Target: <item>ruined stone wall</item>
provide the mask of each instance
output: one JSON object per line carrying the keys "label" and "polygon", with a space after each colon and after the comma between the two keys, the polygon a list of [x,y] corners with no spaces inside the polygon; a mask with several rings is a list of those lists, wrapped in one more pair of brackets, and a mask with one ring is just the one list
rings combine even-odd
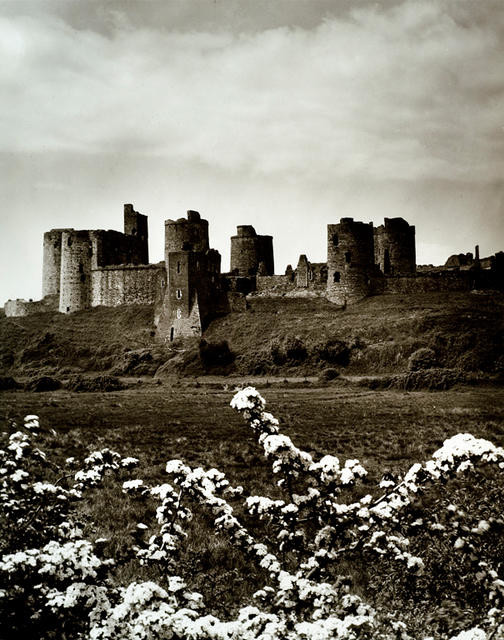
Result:
{"label": "ruined stone wall", "polygon": [[295,273],[296,288],[315,289],[325,289],[327,285],[327,267],[326,263],[312,263],[308,261],[306,255],[302,254],[299,258]]}
{"label": "ruined stone wall", "polygon": [[187,219],[183,218],[174,221],[169,219],[165,221],[165,261],[168,262],[168,255],[173,252],[188,251],[203,252],[209,249],[208,221],[201,219],[200,214],[195,211],[189,210],[187,213]]}
{"label": "ruined stone wall", "polygon": [[456,292],[469,291],[478,287],[479,282],[477,273],[468,271],[461,272],[451,271],[437,271],[439,272],[409,274],[411,275],[391,276],[382,279],[383,287],[379,293],[394,294],[415,294],[431,292]]}
{"label": "ruined stone wall", "polygon": [[61,265],[61,247],[62,235],[64,231],[71,231],[71,229],[54,229],[44,234],[43,245],[43,265],[42,288],[42,296],[55,295],[59,295],[60,289]]}
{"label": "ruined stone wall", "polygon": [[264,265],[264,269],[265,273],[261,275],[274,275],[274,263],[273,240],[272,236],[266,235],[260,235],[258,238],[258,269],[261,264]]}
{"label": "ruined stone wall", "polygon": [[145,247],[141,239],[132,235],[126,235],[120,232],[113,230],[96,230],[89,232],[93,245],[93,268],[103,267],[113,265],[136,264],[146,264],[143,260],[145,256]]}
{"label": "ruined stone wall", "polygon": [[148,245],[148,220],[147,216],[135,211],[132,204],[124,204],[124,235],[136,238],[136,254],[137,260],[129,261],[136,264],[148,264],[149,260]]}
{"label": "ruined stone wall", "polygon": [[345,304],[358,301],[371,293],[371,276],[374,271],[374,258],[373,227],[371,223],[354,222],[353,218],[342,218],[339,224],[328,225],[327,293],[327,298],[337,304]]}
{"label": "ruined stone wall", "polygon": [[58,310],[59,297],[56,295],[49,295],[38,301],[19,299],[6,301],[4,307],[4,312],[6,317],[16,317],[32,315],[36,313],[47,312],[54,312]]}
{"label": "ruined stone wall", "polygon": [[165,263],[147,265],[130,265],[110,266],[91,271],[91,306],[113,306],[137,304],[153,304],[157,301],[166,279]]}
{"label": "ruined stone wall", "polygon": [[402,218],[384,218],[384,224],[374,229],[374,260],[376,265],[378,265],[383,274],[388,275],[407,273],[415,273],[416,265],[415,227],[410,225]]}
{"label": "ruined stone wall", "polygon": [[286,275],[276,275],[272,276],[256,276],[256,289],[258,294],[275,296],[282,295],[294,290],[296,286],[294,281],[293,281]]}

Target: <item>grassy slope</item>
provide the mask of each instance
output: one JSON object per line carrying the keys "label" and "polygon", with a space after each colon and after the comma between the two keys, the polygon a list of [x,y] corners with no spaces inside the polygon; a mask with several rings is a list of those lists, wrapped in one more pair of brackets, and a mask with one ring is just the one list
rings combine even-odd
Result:
{"label": "grassy slope", "polygon": [[[240,374],[315,374],[331,364],[320,359],[316,347],[332,339],[340,339],[352,349],[348,373],[371,374],[406,370],[409,355],[422,346],[433,347],[441,366],[491,371],[503,366],[502,351],[504,328],[504,295],[440,294],[431,293],[415,296],[381,296],[367,299],[344,310],[322,299],[284,298],[250,298],[248,312],[231,314],[214,320],[203,336],[209,343],[227,340],[237,358],[230,370]],[[23,318],[0,318],[0,371],[14,375],[41,373],[62,374],[81,371],[111,371],[117,373],[137,375],[154,372],[158,365],[175,354],[155,343],[152,306],[131,306],[120,308],[98,308],[69,315],[43,313]],[[284,342],[289,336],[301,338],[308,355],[299,361],[275,365],[271,354],[272,345]],[[175,359],[167,371],[197,375],[203,374],[196,341],[185,345],[188,351]],[[150,368],[123,368],[126,350],[148,349],[154,354]],[[502,364],[495,365],[500,355]]]}
{"label": "grassy slope", "polygon": [[251,298],[249,312],[222,318],[213,322],[204,336],[209,341],[227,340],[232,350],[239,355],[238,366],[247,372],[268,355],[271,343],[282,340],[284,336],[299,336],[306,346],[310,357],[300,367],[307,373],[320,368],[321,363],[309,353],[314,345],[336,337],[353,347],[349,371],[356,373],[374,373],[400,371],[406,369],[408,356],[420,347],[433,347],[442,366],[491,370],[495,360],[502,352],[504,329],[504,295],[497,295],[429,293],[415,296],[388,295],[369,298],[344,310],[334,306],[322,299]]}
{"label": "grassy slope", "polygon": [[138,349],[152,345],[154,332],[153,321],[153,309],[149,306],[131,306],[118,309],[102,307],[69,315],[42,313],[20,318],[0,318],[0,368],[20,374],[35,372],[39,373],[48,372],[69,373],[73,371],[90,370],[102,371],[107,370],[121,359],[125,348]]}

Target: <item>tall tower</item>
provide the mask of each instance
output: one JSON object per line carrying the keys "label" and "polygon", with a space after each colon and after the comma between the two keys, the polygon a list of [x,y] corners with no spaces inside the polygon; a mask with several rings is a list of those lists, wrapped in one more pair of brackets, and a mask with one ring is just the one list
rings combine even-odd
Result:
{"label": "tall tower", "polygon": [[131,237],[137,238],[137,246],[135,254],[136,260],[139,264],[148,264],[149,260],[148,249],[148,217],[134,210],[133,204],[124,204],[124,234]]}
{"label": "tall tower", "polygon": [[328,270],[327,283],[327,298],[334,303],[341,304],[356,302],[370,294],[371,290],[371,278],[374,268],[373,227],[372,223],[354,222],[353,218],[342,218],[339,224],[328,225],[328,251],[327,266]]}
{"label": "tall tower", "polygon": [[59,311],[63,313],[70,313],[91,307],[91,274],[93,250],[93,244],[90,231],[81,231],[67,230],[62,232],[61,241],[61,267]]}
{"label": "tall tower", "polygon": [[374,260],[384,275],[390,275],[411,273],[415,273],[416,267],[415,227],[410,225],[401,217],[395,218],[384,218],[384,225],[377,227],[374,231]]}
{"label": "tall tower", "polygon": [[231,237],[231,272],[239,276],[256,276],[260,264],[263,263],[264,269],[266,275],[274,275],[273,241],[272,236],[262,235],[258,235],[252,225],[239,225],[237,228],[237,234]]}
{"label": "tall tower", "polygon": [[199,212],[189,210],[186,218],[165,221],[165,259],[167,278],[167,287],[158,325],[158,333],[170,341],[178,337],[199,336],[205,328],[215,307],[220,293],[220,276],[221,258],[218,252],[209,248],[208,221],[201,219]]}
{"label": "tall tower", "polygon": [[53,229],[44,233],[43,246],[43,270],[42,297],[51,296],[59,296],[60,290],[61,257],[62,249],[62,235],[64,231],[70,231],[70,229]]}

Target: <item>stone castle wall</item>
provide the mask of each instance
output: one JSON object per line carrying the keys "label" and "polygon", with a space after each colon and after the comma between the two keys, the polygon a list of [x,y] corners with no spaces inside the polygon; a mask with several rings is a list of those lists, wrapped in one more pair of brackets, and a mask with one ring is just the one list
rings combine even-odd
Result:
{"label": "stone castle wall", "polygon": [[126,265],[110,266],[91,271],[91,306],[115,306],[135,304],[155,304],[160,296],[166,280],[166,272],[164,263],[147,265]]}
{"label": "stone castle wall", "polygon": [[54,312],[58,310],[58,295],[49,295],[38,301],[19,299],[5,301],[4,312],[6,317],[18,317],[31,315],[43,312]]}

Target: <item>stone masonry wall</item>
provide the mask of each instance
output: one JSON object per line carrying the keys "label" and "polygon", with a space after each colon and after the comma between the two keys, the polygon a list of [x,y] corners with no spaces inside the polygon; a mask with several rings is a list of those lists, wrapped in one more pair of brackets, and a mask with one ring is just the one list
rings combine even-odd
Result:
{"label": "stone masonry wall", "polygon": [[147,265],[132,265],[110,266],[91,271],[91,306],[114,306],[136,304],[155,304],[166,279],[166,272],[164,263]]}
{"label": "stone masonry wall", "polygon": [[32,315],[32,314],[44,312],[53,312],[58,310],[58,295],[49,295],[38,301],[19,299],[6,301],[4,307],[5,317],[16,317]]}

